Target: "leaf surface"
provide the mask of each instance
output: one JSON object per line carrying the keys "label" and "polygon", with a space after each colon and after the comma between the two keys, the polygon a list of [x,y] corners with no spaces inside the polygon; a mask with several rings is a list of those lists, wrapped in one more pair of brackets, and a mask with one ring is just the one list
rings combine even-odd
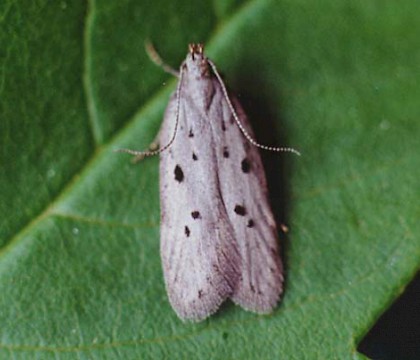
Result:
{"label": "leaf surface", "polygon": [[[90,1],[86,3],[4,1],[0,7],[0,194],[0,358],[22,359],[209,358],[359,359],[356,344],[395,297],[400,294],[419,266],[420,165],[419,74],[420,51],[416,35],[420,32],[419,7],[415,1],[397,3],[310,1],[188,2]],[[150,158],[133,167],[126,155],[112,153],[117,148],[145,149],[158,130],[166,103],[175,81],[149,61],[144,50],[144,40],[151,39],[164,59],[176,68],[185,56],[188,42],[201,41],[250,116],[260,142],[294,146],[302,152],[302,158],[287,154],[264,154],[272,201],[279,223],[287,223],[291,230],[282,240],[287,273],[285,298],[271,316],[256,316],[228,303],[212,318],[198,324],[182,323],[169,306],[163,283],[159,254],[158,158]]]}

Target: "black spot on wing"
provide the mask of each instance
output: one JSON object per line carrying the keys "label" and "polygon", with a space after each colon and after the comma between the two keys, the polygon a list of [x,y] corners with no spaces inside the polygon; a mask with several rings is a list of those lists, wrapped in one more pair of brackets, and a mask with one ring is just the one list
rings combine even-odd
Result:
{"label": "black spot on wing", "polygon": [[198,159],[195,153],[192,154],[192,158],[194,161],[198,160]]}
{"label": "black spot on wing", "polygon": [[244,173],[249,173],[251,168],[251,165],[248,159],[246,158],[242,160],[241,164],[241,168]]}
{"label": "black spot on wing", "polygon": [[184,174],[180,166],[178,165],[176,165],[174,170],[175,180],[179,182],[182,182],[184,178]]}
{"label": "black spot on wing", "polygon": [[223,157],[228,158],[229,158],[229,152],[227,147],[225,146],[223,149]]}
{"label": "black spot on wing", "polygon": [[200,289],[198,292],[198,298],[201,299],[203,295],[203,290]]}
{"label": "black spot on wing", "polygon": [[222,120],[221,125],[223,131],[226,131],[226,128],[224,120]]}
{"label": "black spot on wing", "polygon": [[191,128],[189,131],[188,137],[189,135],[190,138],[194,137],[194,134]]}
{"label": "black spot on wing", "polygon": [[251,228],[254,227],[255,223],[254,223],[253,219],[249,219],[247,226],[247,227]]}
{"label": "black spot on wing", "polygon": [[188,226],[185,226],[184,231],[186,236],[189,237],[191,232]]}
{"label": "black spot on wing", "polygon": [[195,211],[191,212],[191,215],[193,219],[200,219],[201,217],[201,216],[199,211]]}
{"label": "black spot on wing", "polygon": [[241,216],[245,216],[246,215],[246,211],[245,207],[244,207],[240,205],[236,205],[234,209],[234,212],[239,215]]}

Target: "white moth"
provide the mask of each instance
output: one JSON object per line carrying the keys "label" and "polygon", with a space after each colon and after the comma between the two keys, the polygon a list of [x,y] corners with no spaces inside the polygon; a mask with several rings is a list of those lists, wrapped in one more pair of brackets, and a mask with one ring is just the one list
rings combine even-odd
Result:
{"label": "white moth", "polygon": [[[164,146],[154,151],[140,152],[124,149],[120,150],[142,157],[160,153],[161,244],[160,248],[166,287],[170,302],[177,315],[183,320],[200,321],[217,311],[222,302],[229,298],[247,310],[262,314],[271,312],[275,307],[282,293],[283,269],[279,253],[278,235],[275,221],[269,204],[267,185],[262,163],[257,147],[275,151],[296,151],[289,148],[273,148],[258,144],[253,139],[253,133],[245,114],[237,100],[229,98],[224,84],[214,65],[204,54],[202,44],[191,44],[186,60],[181,65],[179,73],[169,70],[180,78],[177,89],[170,99],[158,137],[158,143]],[[153,52],[155,61],[166,67]]]}

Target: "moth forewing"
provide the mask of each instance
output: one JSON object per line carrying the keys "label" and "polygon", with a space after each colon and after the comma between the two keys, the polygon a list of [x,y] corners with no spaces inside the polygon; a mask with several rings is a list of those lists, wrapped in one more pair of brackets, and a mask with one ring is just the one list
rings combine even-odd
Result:
{"label": "moth forewing", "polygon": [[[226,220],[226,211],[217,193],[219,186],[217,165],[214,160],[215,156],[212,146],[212,134],[210,125],[201,109],[196,107],[196,103],[182,93],[192,84],[186,82],[181,94],[178,135],[176,140],[168,151],[161,153],[160,172],[161,222],[161,253],[165,282],[170,302],[181,319],[200,320],[215,312],[223,301],[231,295],[239,279],[240,269],[240,259],[237,242],[234,236],[232,227]],[[166,143],[172,135],[175,113],[173,112],[175,97],[168,106],[160,134],[162,143]]]}

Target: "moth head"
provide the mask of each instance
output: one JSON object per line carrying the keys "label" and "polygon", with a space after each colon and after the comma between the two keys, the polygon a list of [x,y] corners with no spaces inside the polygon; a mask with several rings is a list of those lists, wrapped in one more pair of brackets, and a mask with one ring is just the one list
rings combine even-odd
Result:
{"label": "moth head", "polygon": [[193,44],[189,44],[189,52],[186,59],[185,64],[187,70],[190,74],[194,75],[199,78],[204,76],[205,77],[210,76],[210,73],[207,59],[204,54],[204,45],[199,43],[197,44],[191,43]]}

